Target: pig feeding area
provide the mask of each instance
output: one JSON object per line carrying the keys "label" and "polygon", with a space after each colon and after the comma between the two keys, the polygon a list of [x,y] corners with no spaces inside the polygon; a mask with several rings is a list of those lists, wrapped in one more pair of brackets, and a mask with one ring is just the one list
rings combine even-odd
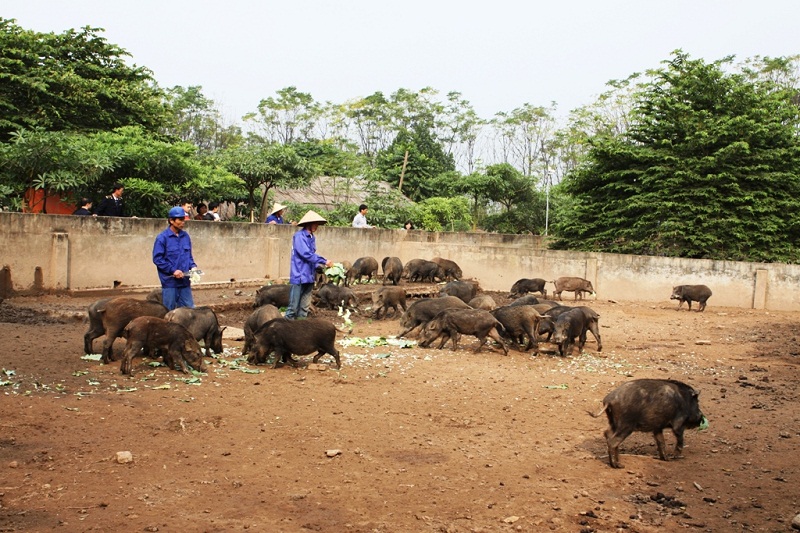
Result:
{"label": "pig feeding area", "polygon": [[[0,531],[39,531],[500,532],[512,531],[633,532],[668,531],[789,531],[800,508],[800,427],[797,326],[800,313],[715,307],[712,297],[704,313],[678,311],[666,294],[664,304],[586,300],[601,315],[602,353],[591,336],[583,351],[562,359],[545,343],[538,354],[486,347],[474,354],[475,337],[462,336],[459,351],[428,349],[391,339],[399,330],[398,319],[370,321],[368,312],[352,314],[353,332],[336,336],[343,367],[337,371],[328,356],[315,365],[304,355],[297,367],[250,366],[241,357],[242,340],[236,333],[252,310],[254,287],[195,290],[196,305],[212,305],[226,331],[224,354],[209,359],[205,375],[185,375],[144,358],[135,359],[132,377],[120,375],[119,361],[106,365],[83,357],[86,306],[98,298],[54,295],[16,297],[0,302],[0,413]],[[609,467],[604,432],[608,421],[587,415],[600,410],[603,397],[621,383],[634,378],[669,378],[684,381],[700,391],[700,405],[711,426],[686,432],[683,458],[659,461],[652,434],[635,433],[621,444],[621,470]],[[320,311],[320,316],[342,324],[336,311]],[[507,293],[490,293],[499,304],[508,303]],[[118,358],[124,347],[124,338],[113,345]],[[669,453],[675,438],[665,430]]]}

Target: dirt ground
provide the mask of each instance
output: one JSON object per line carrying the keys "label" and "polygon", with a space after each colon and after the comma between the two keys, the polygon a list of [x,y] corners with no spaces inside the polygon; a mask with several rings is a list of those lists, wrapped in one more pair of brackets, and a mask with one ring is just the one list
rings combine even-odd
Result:
{"label": "dirt ground", "polygon": [[[341,346],[343,368],[337,372],[325,358],[321,368],[308,368],[309,355],[299,367],[251,367],[240,359],[242,342],[226,338],[224,355],[210,361],[207,375],[190,376],[136,358],[133,377],[121,376],[118,361],[108,365],[82,358],[85,307],[95,299],[54,296],[9,298],[0,304],[0,413],[0,531],[222,531],[319,532],[672,531],[787,531],[800,508],[800,411],[798,407],[798,314],[715,307],[712,297],[705,313],[679,311],[669,299],[658,305],[600,300],[587,303],[601,315],[602,353],[590,335],[584,352],[563,359],[551,353],[502,352],[488,347],[474,354],[475,338],[464,336],[459,351],[380,345],[372,347]],[[652,434],[635,433],[622,444],[621,470],[609,467],[604,437],[605,417],[591,418],[586,411],[597,411],[605,394],[627,380],[644,377],[681,379],[701,391],[700,404],[711,425],[706,431],[687,430],[683,459],[659,461]],[[250,311],[255,288],[195,290],[196,304],[214,306],[223,325],[241,328]],[[373,321],[357,314],[351,337],[392,336],[399,331],[398,320]],[[120,464],[117,452],[130,452],[133,461]],[[321,315],[341,323],[332,310]],[[119,355],[125,344],[120,338],[114,348]],[[666,431],[670,452],[675,439]],[[502,304],[507,295],[491,293]]]}

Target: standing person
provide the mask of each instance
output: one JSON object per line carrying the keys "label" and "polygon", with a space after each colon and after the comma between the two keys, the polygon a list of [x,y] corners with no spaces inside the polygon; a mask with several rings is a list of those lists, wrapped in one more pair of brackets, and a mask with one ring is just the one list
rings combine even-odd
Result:
{"label": "standing person", "polygon": [[293,235],[290,269],[290,281],[291,287],[288,307],[285,314],[286,319],[301,319],[307,317],[315,280],[316,267],[323,265],[327,267],[333,266],[333,262],[324,258],[316,253],[316,242],[314,234],[320,225],[325,224],[327,220],[310,209],[297,224],[301,228]]}
{"label": "standing person", "polygon": [[72,214],[82,216],[92,216],[91,208],[93,203],[89,199],[84,197],[85,198],[81,198],[79,206]]}
{"label": "standing person", "polygon": [[220,217],[218,213],[219,206],[219,202],[210,202],[208,206],[208,211],[205,213],[204,218],[205,220],[214,221],[220,221]]}
{"label": "standing person", "polygon": [[182,207],[177,206],[170,209],[168,215],[168,227],[156,237],[153,249],[153,263],[156,265],[162,288],[162,303],[169,311],[178,307],[194,307],[189,271],[198,268],[192,256],[192,246],[189,234],[183,230],[186,218],[186,212]]}
{"label": "standing person", "polygon": [[183,200],[180,205],[184,210],[186,214],[185,220],[191,220],[192,218],[191,212],[193,206],[192,202],[191,202],[187,200]]}
{"label": "standing person", "polygon": [[283,213],[287,206],[281,204],[276,201],[271,211],[265,222],[265,223],[270,224],[284,224],[286,223],[283,218]]}
{"label": "standing person", "polygon": [[122,197],[124,190],[124,186],[120,183],[115,183],[112,187],[112,193],[104,198],[97,209],[96,215],[101,216],[117,216],[122,217],[126,216],[125,213]]}
{"label": "standing person", "polygon": [[196,215],[194,216],[194,220],[204,220],[204,216],[207,212],[208,211],[207,207],[205,203],[201,202],[195,205]]}
{"label": "standing person", "polygon": [[366,215],[369,207],[365,204],[361,204],[359,207],[359,213],[355,215],[355,216],[352,222],[352,226],[358,228],[374,228],[367,223]]}

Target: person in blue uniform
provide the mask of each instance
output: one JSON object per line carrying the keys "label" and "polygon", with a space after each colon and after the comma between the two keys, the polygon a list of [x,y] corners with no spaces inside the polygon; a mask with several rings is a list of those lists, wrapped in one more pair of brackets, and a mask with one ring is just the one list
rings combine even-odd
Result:
{"label": "person in blue uniform", "polygon": [[156,265],[162,288],[162,303],[169,311],[178,307],[194,307],[189,272],[197,267],[192,254],[192,246],[190,236],[184,229],[186,213],[182,207],[178,206],[170,209],[168,215],[168,227],[156,237],[153,249],[153,263]]}
{"label": "person in blue uniform", "polygon": [[265,222],[265,223],[270,224],[286,224],[283,218],[283,213],[287,206],[281,204],[276,202],[273,207],[270,213]]}
{"label": "person in blue uniform", "polygon": [[316,242],[314,234],[320,225],[324,224],[328,221],[310,209],[297,224],[301,228],[293,235],[290,269],[290,282],[291,286],[288,306],[285,315],[286,319],[301,319],[307,317],[315,280],[315,274],[317,266],[324,266],[329,267],[333,266],[333,262],[321,256],[316,253]]}

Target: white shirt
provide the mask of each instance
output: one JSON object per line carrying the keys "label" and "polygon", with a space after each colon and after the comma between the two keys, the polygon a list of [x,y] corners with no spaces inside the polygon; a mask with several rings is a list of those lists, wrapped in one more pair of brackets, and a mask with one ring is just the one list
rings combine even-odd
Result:
{"label": "white shirt", "polygon": [[373,227],[367,223],[366,216],[359,212],[353,219],[352,226],[358,228],[369,228]]}

